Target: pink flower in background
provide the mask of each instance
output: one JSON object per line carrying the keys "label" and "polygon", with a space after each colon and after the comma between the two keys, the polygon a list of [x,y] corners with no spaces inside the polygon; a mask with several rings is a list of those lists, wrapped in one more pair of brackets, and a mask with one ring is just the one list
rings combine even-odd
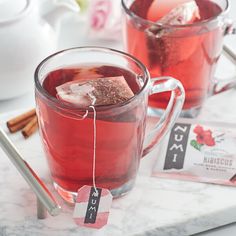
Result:
{"label": "pink flower in background", "polygon": [[101,39],[106,39],[119,40],[121,37],[121,10],[120,1],[118,0],[92,0],[90,1],[89,20],[89,34],[90,38]]}
{"label": "pink flower in background", "polygon": [[109,16],[110,16],[112,7],[111,5],[111,1],[107,0],[98,0],[97,2],[96,0],[91,11],[91,26],[94,30],[98,30],[103,29],[107,21]]}

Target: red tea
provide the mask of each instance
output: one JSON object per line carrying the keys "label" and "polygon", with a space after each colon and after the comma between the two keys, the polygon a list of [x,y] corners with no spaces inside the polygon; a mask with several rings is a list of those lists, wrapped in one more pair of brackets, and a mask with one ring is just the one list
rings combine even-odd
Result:
{"label": "red tea", "polygon": [[[54,182],[63,189],[72,192],[76,192],[82,185],[93,185],[93,163],[94,141],[94,112],[89,108],[89,113],[84,117],[86,110],[79,110],[72,104],[71,109],[66,108],[62,111],[50,105],[44,98],[37,94],[37,104],[39,108],[40,116],[41,135],[42,135],[50,169]],[[117,189],[135,178],[139,163],[139,159],[142,153],[142,148],[145,124],[145,117],[146,107],[144,99],[140,101],[135,101],[130,100],[128,105],[121,104],[115,105],[117,109],[106,109],[110,106],[95,106],[96,112],[96,151],[95,178],[96,186],[111,189]],[[42,84],[45,91],[50,95],[57,99],[57,87],[74,80],[95,79],[119,76],[123,76],[134,94],[138,93],[141,87],[135,74],[128,70],[112,66],[102,66],[98,65],[84,66],[82,65],[77,67],[60,69],[53,71],[47,75]],[[57,100],[61,103],[64,101]]]}
{"label": "red tea", "polygon": [[[148,68],[152,78],[162,76],[172,76],[182,82],[186,92],[186,98],[183,110],[200,106],[205,99],[214,75],[215,67],[220,55],[222,46],[223,34],[222,29],[214,21],[203,24],[197,24],[186,27],[172,27],[165,29],[149,22],[156,22],[166,15],[166,9],[156,15],[152,15],[156,12],[152,9],[154,0],[135,0],[129,8],[135,14],[140,17],[150,21],[145,23],[136,17],[126,17],[125,38],[127,51],[143,62]],[[212,18],[220,14],[223,10],[217,4],[209,0],[195,0],[199,11],[199,16],[189,23],[201,22]],[[149,102],[150,106],[158,108],[165,108],[169,99],[169,93],[158,95],[151,95]]]}

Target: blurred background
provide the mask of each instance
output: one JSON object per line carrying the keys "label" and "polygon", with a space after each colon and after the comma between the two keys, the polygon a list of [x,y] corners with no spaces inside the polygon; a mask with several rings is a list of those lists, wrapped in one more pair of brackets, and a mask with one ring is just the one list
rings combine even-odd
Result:
{"label": "blurred background", "polygon": [[[66,48],[84,46],[103,46],[123,50],[121,28],[121,0],[99,0],[103,6],[101,15],[100,10],[96,8],[95,4],[98,0],[69,0],[65,3],[71,2],[77,4],[82,9],[78,12],[74,12],[70,14],[61,14],[59,18],[57,34],[58,42],[58,51]],[[34,103],[34,93],[33,89],[28,93],[18,98],[5,101],[0,101],[0,113],[26,107],[32,106]],[[236,67],[225,58],[221,57],[217,71],[217,77],[231,77],[236,75]],[[53,4],[63,2],[65,0],[36,0],[39,6],[39,8],[42,14],[46,14],[53,8]],[[236,49],[235,36],[227,36],[225,38],[225,42],[236,54]],[[236,21],[236,0],[230,0],[231,6],[229,14],[232,19]],[[106,4],[109,2],[113,4],[110,10],[106,10]],[[223,70],[220,68],[228,68]],[[32,83],[33,81],[33,73],[32,75]]]}
{"label": "blurred background", "polygon": [[[69,46],[97,45],[114,47],[118,48],[122,48],[122,36],[116,39],[110,40],[109,39],[105,40],[105,36],[103,39],[99,39],[97,34],[91,35],[91,31],[89,23],[90,14],[88,5],[94,0],[77,0],[77,2],[81,4],[84,8],[77,16],[73,15],[68,16],[64,18],[61,27],[61,36],[59,46],[61,48]],[[120,7],[120,0],[111,0],[114,4],[113,14],[109,20],[114,20],[114,16],[115,17],[119,16]],[[230,13],[230,17],[236,21],[236,0],[230,0],[230,6],[231,4],[229,15]],[[232,39],[233,36],[227,36],[226,39],[226,43],[236,50],[236,45]],[[120,21],[120,18],[115,19]],[[104,2],[107,0],[103,0]]]}

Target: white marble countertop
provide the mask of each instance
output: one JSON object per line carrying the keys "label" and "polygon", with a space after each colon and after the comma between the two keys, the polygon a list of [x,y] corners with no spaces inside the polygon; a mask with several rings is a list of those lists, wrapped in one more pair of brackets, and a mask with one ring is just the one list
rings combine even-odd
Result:
{"label": "white marble countertop", "polygon": [[[86,236],[110,236],[108,235],[119,236],[123,235],[132,236],[147,235],[170,236],[176,236],[189,235],[231,223],[236,221],[236,188],[232,187],[172,180],[161,179],[149,176],[153,162],[155,158],[155,152],[141,161],[140,173],[138,177],[137,182],[133,190],[124,197],[114,200],[112,204],[108,225],[99,230],[88,229],[77,226],[72,219],[73,208],[65,204],[62,200],[55,192],[52,186],[44,154],[40,142],[38,133],[34,134],[30,139],[25,140],[20,133],[15,134],[9,134],[9,136],[25,159],[42,179],[53,193],[62,207],[63,211],[59,216],[55,217],[50,216],[44,220],[37,220],[36,215],[36,199],[33,193],[0,148],[0,189],[2,189],[0,197],[0,235],[13,235],[60,236],[68,235],[69,236],[81,235]],[[230,106],[236,103],[235,91],[229,92],[213,98],[207,102],[201,115],[207,114],[207,117],[216,118],[213,120],[236,120],[236,112],[229,115]],[[4,124],[7,119],[23,111],[16,111],[0,115],[1,125],[7,130]],[[220,101],[218,108],[222,111],[224,115],[208,109]],[[229,107],[225,107],[226,100]]]}
{"label": "white marble countertop", "polygon": [[[0,194],[0,235],[86,235],[110,235],[109,231],[116,235],[154,235],[171,235],[175,236],[186,235],[210,229],[226,224],[236,222],[236,205],[235,201],[236,193],[236,189],[229,187],[216,186],[197,183],[190,183],[166,180],[159,180],[143,176],[139,177],[136,187],[127,197],[114,202],[110,221],[112,224],[107,228],[97,232],[84,230],[79,231],[70,218],[71,209],[65,206],[64,215],[57,218],[49,217],[47,220],[38,222],[35,216],[35,201],[34,196],[21,178],[15,172],[14,168],[5,157],[0,166],[0,181],[1,189],[8,189]],[[223,94],[210,98],[204,106],[199,119],[229,122],[236,122],[236,112],[235,108],[236,100],[236,89]],[[61,39],[60,48],[87,45],[99,45],[117,48],[121,48],[120,43],[114,43],[87,41],[81,39],[81,30],[76,34],[74,30],[78,23],[75,23],[69,27],[64,27],[64,35],[74,34],[73,40],[64,36]],[[50,186],[49,177],[43,161],[39,163],[37,160],[42,157],[38,149],[26,149],[24,141],[21,141],[18,135],[10,137],[15,141],[19,148],[25,155],[33,166]],[[0,101],[0,114],[19,109],[33,106],[34,102],[33,90],[22,97],[7,101]],[[199,236],[227,236],[236,235],[236,224],[232,224],[224,227],[199,234]],[[218,75],[227,75],[236,74],[235,69],[227,61],[223,59],[218,71]],[[230,37],[225,41],[232,49],[236,51],[235,39]],[[232,16],[236,19],[236,1],[232,1],[233,6],[231,12]],[[209,209],[202,206],[204,200],[203,196],[213,200],[208,202]],[[29,140],[28,147],[32,147],[31,142],[37,142],[38,137],[36,135]],[[140,172],[145,173],[145,166],[150,161],[144,161]],[[174,204],[170,204],[171,197],[174,197],[178,207]],[[205,218],[205,211],[208,211],[211,217]],[[30,157],[32,150],[35,155],[33,159]],[[132,220],[134,216],[138,216],[138,220]],[[186,210],[192,207],[192,210]],[[195,203],[194,207],[191,202]],[[175,225],[171,224],[176,221]],[[158,211],[154,211],[157,207]]]}

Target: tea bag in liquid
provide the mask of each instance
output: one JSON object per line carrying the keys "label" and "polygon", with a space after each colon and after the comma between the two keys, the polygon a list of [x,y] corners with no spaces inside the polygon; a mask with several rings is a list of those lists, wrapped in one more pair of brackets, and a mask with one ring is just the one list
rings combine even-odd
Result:
{"label": "tea bag in liquid", "polygon": [[188,2],[187,2],[178,6],[170,11],[168,14],[163,16],[158,22],[160,23],[174,25],[180,25],[189,24],[193,23],[196,19],[200,19],[199,10],[197,5],[195,1],[190,1]]}
{"label": "tea bag in liquid", "polygon": [[83,107],[93,106],[108,105],[112,105],[124,102],[134,96],[134,94],[123,76],[118,76],[114,77],[99,78],[90,80],[76,80],[69,82],[63,84],[57,87],[56,86],[57,95],[57,99],[70,103],[82,106]]}
{"label": "tea bag in liquid", "polygon": [[[160,65],[162,70],[176,64],[189,58],[193,53],[196,50],[198,42],[195,42],[193,38],[188,36],[188,29],[182,29],[168,28],[163,28],[156,25],[153,25],[146,30],[147,36],[147,44],[149,52],[149,56],[150,66]],[[195,1],[186,1],[172,9],[165,15],[160,18],[157,22],[166,25],[181,25],[190,24],[200,19],[199,9]]]}
{"label": "tea bag in liquid", "polygon": [[148,10],[147,15],[147,19],[150,21],[154,22],[158,21],[165,16],[170,14],[170,12],[176,9],[185,5],[185,3],[193,2],[193,0],[153,0]]}

